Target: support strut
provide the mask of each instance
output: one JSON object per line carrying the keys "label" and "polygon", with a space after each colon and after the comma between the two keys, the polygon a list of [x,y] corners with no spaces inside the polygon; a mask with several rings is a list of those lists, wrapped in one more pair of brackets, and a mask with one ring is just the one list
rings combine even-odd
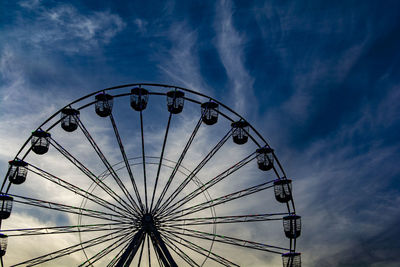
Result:
{"label": "support strut", "polygon": [[178,266],[175,262],[161,237],[159,233],[155,228],[154,230],[150,232],[150,236],[155,248],[156,252],[163,263],[165,267],[178,267]]}
{"label": "support strut", "polygon": [[172,257],[157,228],[154,220],[152,214],[147,213],[143,215],[141,222],[141,226],[138,232],[134,235],[133,239],[129,245],[123,253],[115,266],[118,267],[125,267],[130,266],[135,256],[141,245],[145,246],[144,245],[146,235],[150,238],[153,245],[156,253],[158,257],[161,261],[165,267],[178,267],[178,266]]}
{"label": "support strut", "polygon": [[125,251],[121,256],[117,264],[116,263],[116,267],[121,267],[130,266],[131,263],[142,242],[144,241],[145,234],[142,228],[134,235],[133,239]]}

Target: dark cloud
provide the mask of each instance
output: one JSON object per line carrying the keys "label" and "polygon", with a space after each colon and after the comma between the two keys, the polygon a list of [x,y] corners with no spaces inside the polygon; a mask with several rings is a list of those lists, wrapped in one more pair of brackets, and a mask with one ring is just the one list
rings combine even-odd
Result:
{"label": "dark cloud", "polygon": [[398,266],[398,252],[400,248],[400,243],[398,239],[399,231],[397,226],[399,222],[398,221],[393,224],[387,225],[388,228],[376,234],[366,237],[361,235],[354,240],[354,245],[351,249],[332,255],[332,257],[328,259],[321,259],[315,262],[315,266],[342,266],[351,267],[364,266],[368,267],[373,266]]}

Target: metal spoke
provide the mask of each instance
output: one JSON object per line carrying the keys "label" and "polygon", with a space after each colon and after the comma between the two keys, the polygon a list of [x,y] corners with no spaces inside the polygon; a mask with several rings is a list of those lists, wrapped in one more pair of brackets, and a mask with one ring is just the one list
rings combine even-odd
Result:
{"label": "metal spoke", "polygon": [[117,235],[112,236],[108,233],[99,237],[94,238],[87,241],[70,246],[66,248],[62,249],[44,255],[22,262],[12,266],[17,266],[24,265],[33,266],[47,262],[61,257],[66,256],[71,254],[88,248],[120,237],[126,235],[126,230]]}
{"label": "metal spoke", "polygon": [[52,138],[49,139],[51,140],[50,144],[54,147],[65,157],[73,164],[92,181],[103,190],[118,203],[125,212],[130,213],[132,211],[128,203],[123,199],[115,192],[100,179],[95,175],[84,165],[73,156],[65,149]]}
{"label": "metal spoke", "polygon": [[78,124],[79,127],[82,131],[86,137],[89,142],[92,146],[99,157],[107,169],[118,185],[128,200],[129,200],[137,214],[141,214],[141,210],[138,206],[137,204],[129,193],[122,181],[120,179],[110,163],[109,163],[107,159],[100,149],[97,144],[92,137],[89,132],[86,128],[83,123],[79,118],[80,117],[76,117]]}
{"label": "metal spoke", "polygon": [[[219,255],[192,242],[182,237],[178,237],[178,236],[172,233],[166,233],[162,232],[162,234],[168,236],[171,240],[184,246],[191,250],[196,252],[220,264],[226,266],[236,266],[240,266]],[[175,239],[178,238],[179,240]]]}
{"label": "metal spoke", "polygon": [[149,235],[147,235],[147,242],[148,256],[148,261],[149,267],[151,267],[151,261],[150,248],[150,244]]}
{"label": "metal spoke", "polygon": [[158,230],[154,230],[150,232],[150,237],[158,255],[165,266],[173,267],[177,267],[177,265],[174,260],[166,246],[159,233]]}
{"label": "metal spoke", "polygon": [[[134,258],[136,254],[136,252],[134,253],[132,252],[129,257],[129,259],[127,263],[122,266],[126,267],[124,266],[130,266],[130,265]],[[143,248],[145,240],[145,236],[143,236],[143,238],[140,244],[139,243],[139,247],[141,245]],[[117,267],[119,267],[118,264]]]}
{"label": "metal spoke", "polygon": [[145,239],[144,238],[142,244],[141,242],[141,247],[138,263],[138,267],[140,267],[141,262],[144,248],[145,244]]}
{"label": "metal spoke", "polygon": [[201,266],[198,264],[192,259],[183,251],[175,244],[174,243],[170,241],[169,237],[168,237],[164,235],[163,237],[164,237],[163,239],[166,245],[172,250],[180,257],[185,261],[191,266]]}
{"label": "metal spoke", "polygon": [[172,113],[170,112],[166,129],[162,147],[159,164],[158,166],[157,173],[156,177],[155,184],[152,197],[150,209],[152,212],[154,198],[155,196],[157,186],[161,168],[163,159],[164,152],[169,130],[171,120],[172,116]]}
{"label": "metal spoke", "polygon": [[[152,246],[158,262],[158,265],[161,267],[163,267],[163,264],[160,258],[158,253],[157,252],[156,243],[155,245],[152,241]],[[150,263],[150,259],[149,257],[149,261]]]}
{"label": "metal spoke", "polygon": [[152,239],[151,239],[155,253],[157,256],[160,267],[161,266],[169,267],[169,265],[167,261],[163,255],[161,250],[158,246],[156,242]]}
{"label": "metal spoke", "polygon": [[185,179],[179,186],[165,201],[160,207],[159,209],[158,209],[160,213],[164,210],[164,208],[168,206],[178,195],[189,183],[206,164],[217,152],[225,143],[230,137],[232,133],[232,132],[231,128],[218,143],[213,148],[196,167]]}
{"label": "metal spoke", "polygon": [[105,212],[88,209],[85,209],[68,205],[52,202],[37,199],[26,197],[21,196],[13,194],[8,194],[14,198],[14,202],[17,203],[34,206],[64,212],[81,215],[105,220],[119,222],[128,222],[132,220],[131,218],[119,215],[117,215]]}
{"label": "metal spoke", "polygon": [[[8,169],[4,178],[2,185],[0,189],[0,192],[4,192],[3,189],[8,179],[7,178],[9,175],[9,171],[10,173],[11,168],[8,168]],[[9,190],[5,191],[8,192],[8,191]]]}
{"label": "metal spoke", "polygon": [[96,254],[91,257],[81,264],[80,263],[79,267],[88,266],[86,267],[93,266],[94,263],[102,259],[102,258],[121,246],[132,236],[134,235],[132,234],[128,234],[127,236],[123,236],[119,239],[105,248],[100,251]]}
{"label": "metal spoke", "polygon": [[163,190],[156,204],[155,209],[156,210],[157,210],[163,199],[171,183],[175,176],[175,175],[179,168],[184,158],[198,131],[202,123],[202,118],[201,116],[195,127],[180,156]]}
{"label": "metal spoke", "polygon": [[[264,214],[246,215],[224,216],[215,217],[193,218],[175,219],[160,221],[160,226],[181,226],[202,225],[232,223],[258,222],[259,221],[271,221],[282,220],[282,216],[288,215],[290,213],[273,213],[271,214]],[[276,216],[280,216],[276,218]]]}
{"label": "metal spoke", "polygon": [[120,150],[127,170],[133,187],[141,209],[144,210],[144,207],[138,190],[132,171],[127,157],[125,151],[122,141],[120,137],[119,132],[112,114],[109,115],[112,124],[117,141],[119,145]]}
{"label": "metal spoke", "polygon": [[[196,230],[171,226],[167,228],[169,229],[164,229],[165,232],[172,233],[180,236],[182,235],[207,240],[213,240],[216,242],[228,244],[257,250],[265,251],[273,253],[280,254],[284,253],[290,250],[290,249],[261,243],[242,239],[225,236],[214,234],[209,233]],[[185,231],[183,232],[177,232],[179,231]]]}
{"label": "metal spoke", "polygon": [[270,184],[274,181],[270,181],[254,186],[226,195],[207,201],[187,208],[177,211],[171,213],[167,215],[168,218],[172,217],[173,218],[178,218],[209,208],[237,199],[256,193],[274,187]]}
{"label": "metal spoke", "polygon": [[226,178],[256,158],[255,152],[252,153],[229,168],[213,178],[206,183],[175,203],[171,205],[161,213],[161,217],[169,213],[174,210],[176,210],[181,207],[186,203],[188,202],[199,195],[204,191]]}
{"label": "metal spoke", "polygon": [[148,207],[147,190],[146,167],[145,156],[144,137],[143,121],[143,117],[142,110],[140,112],[140,117],[141,135],[142,154],[143,176],[144,180],[145,198],[146,214],[148,211]]}
{"label": "metal spoke", "polygon": [[0,233],[5,234],[10,237],[13,236],[23,236],[38,235],[55,234],[70,233],[83,232],[100,231],[119,230],[123,230],[131,227],[131,223],[109,223],[107,224],[100,224],[78,225],[59,226],[49,227],[42,227],[30,228],[12,229],[0,230]]}
{"label": "metal spoke", "polygon": [[80,188],[80,187],[74,185],[62,179],[57,177],[52,174],[41,169],[29,163],[27,169],[31,172],[36,174],[74,193],[79,195],[100,205],[108,209],[121,215],[126,215],[126,213],[119,207],[93,194]]}

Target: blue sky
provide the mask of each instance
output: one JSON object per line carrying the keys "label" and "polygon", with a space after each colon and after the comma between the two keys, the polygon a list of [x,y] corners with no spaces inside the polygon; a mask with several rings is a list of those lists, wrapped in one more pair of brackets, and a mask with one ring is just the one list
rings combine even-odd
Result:
{"label": "blue sky", "polygon": [[399,189],[400,74],[399,53],[400,5],[397,1],[244,1],[45,1],[3,1],[0,5],[0,131],[0,157],[2,171],[6,170],[8,160],[13,157],[33,128],[62,106],[79,97],[99,89],[127,83],[148,82],[171,84],[189,88],[209,95],[228,105],[246,118],[271,143],[289,176],[293,178],[296,207],[303,217],[304,231],[298,243],[299,251],[303,252],[304,266],[397,266],[400,247],[398,236],[400,194]]}

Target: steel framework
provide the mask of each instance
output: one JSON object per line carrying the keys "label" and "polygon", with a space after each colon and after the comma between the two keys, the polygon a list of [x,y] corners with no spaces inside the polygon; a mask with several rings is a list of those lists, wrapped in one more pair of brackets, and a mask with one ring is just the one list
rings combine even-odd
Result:
{"label": "steel framework", "polygon": [[[270,146],[257,130],[240,115],[227,106],[212,97],[181,87],[161,84],[139,83],[117,86],[97,91],[80,98],[63,107],[41,124],[35,131],[50,133],[28,138],[14,158],[1,186],[1,195],[12,197],[13,210],[10,218],[0,217],[0,233],[9,237],[9,252],[1,257],[1,265],[10,259],[6,266],[32,266],[46,264],[71,265],[67,258],[80,252],[84,255],[79,266],[166,266],[204,266],[206,262],[224,266],[240,266],[247,263],[237,261],[230,249],[242,248],[245,253],[260,251],[270,254],[279,254],[290,259],[288,266],[296,266],[290,255],[299,255],[296,251],[296,235],[286,239],[282,229],[282,240],[273,240],[275,244],[238,236],[240,229],[257,229],[283,223],[284,219],[296,214],[290,183],[277,181],[288,180],[285,172],[272,149],[256,150]],[[40,238],[64,236],[68,234],[77,237],[76,243],[69,244],[27,259],[23,247],[12,246],[15,239],[30,237]],[[168,115],[165,128],[160,130],[158,126],[163,124],[162,116],[147,110],[152,107],[159,111],[161,97],[167,97]],[[101,134],[96,128],[97,118],[93,118],[88,107],[102,106],[103,110],[95,112],[102,117],[108,117],[109,123],[101,122],[102,127],[110,128]],[[260,167],[260,154],[256,151],[268,151],[271,155],[264,158],[270,167],[254,172],[256,158]],[[15,166],[27,169],[26,187],[13,182],[18,174]],[[273,211],[267,210],[268,204],[262,204],[275,192],[280,192],[280,203],[273,203]],[[41,142],[48,140],[50,147],[47,155],[35,155]],[[33,213],[38,217],[35,225],[17,223],[13,218],[31,218]],[[122,106],[123,100],[129,98],[135,110],[129,116]],[[190,112],[186,118],[176,114],[182,113],[184,101]],[[239,129],[227,125],[234,123],[247,126]],[[66,133],[55,127],[61,123]],[[201,106],[201,112],[195,115],[194,110]],[[1,211],[6,212],[4,199]],[[288,185],[280,191],[275,187]],[[124,122],[118,127],[118,119]],[[70,223],[77,218],[78,224]],[[186,168],[184,163],[194,167]],[[129,158],[130,154],[139,156]],[[234,142],[228,142],[232,137]]]}

